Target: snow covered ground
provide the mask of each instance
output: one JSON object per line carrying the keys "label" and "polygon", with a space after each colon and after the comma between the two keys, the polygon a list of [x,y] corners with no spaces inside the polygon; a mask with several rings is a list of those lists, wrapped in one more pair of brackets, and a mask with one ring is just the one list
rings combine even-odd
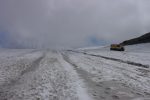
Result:
{"label": "snow covered ground", "polygon": [[1,50],[0,55],[0,85],[0,100],[86,100],[90,100],[84,88],[82,88],[83,83],[82,80],[78,79],[78,75],[77,74],[70,65],[63,60],[61,55],[59,52],[55,51],[44,51],[22,50],[11,50],[5,51]]}
{"label": "snow covered ground", "polygon": [[150,54],[149,52],[150,48],[150,44],[140,44],[142,45],[127,46],[125,52],[121,52],[109,51],[109,46],[103,47],[86,48],[75,50],[36,50],[32,49],[22,50],[18,50],[0,49],[0,100],[150,100]]}
{"label": "snow covered ground", "polygon": [[126,46],[125,49],[126,49],[125,52],[121,52],[111,51],[109,50],[109,46],[104,47],[100,48],[102,47],[92,50],[93,49],[82,50],[82,51],[87,53],[90,54],[100,55],[106,57],[114,58],[123,60],[124,61],[129,61],[139,63],[146,65],[150,65],[150,43],[146,43],[148,44],[142,44],[134,45]]}

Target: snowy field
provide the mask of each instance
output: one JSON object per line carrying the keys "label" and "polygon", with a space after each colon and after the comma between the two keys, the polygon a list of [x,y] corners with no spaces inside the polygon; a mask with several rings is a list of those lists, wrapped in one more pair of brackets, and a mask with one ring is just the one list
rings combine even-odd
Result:
{"label": "snowy field", "polygon": [[77,74],[70,65],[63,60],[61,55],[59,52],[55,51],[48,51],[44,50],[40,51],[28,50],[1,50],[0,53],[0,100],[88,100],[88,96],[85,89],[81,87],[83,83],[82,84],[82,80],[79,80]]}
{"label": "snowy field", "polygon": [[150,45],[148,42],[147,44],[143,44],[135,45],[126,46],[125,49],[126,49],[125,52],[119,52],[113,51],[109,51],[109,47],[104,47],[100,48],[102,47],[93,50],[91,49],[81,50],[84,52],[89,53],[87,54],[92,54],[99,55],[112,58],[120,59],[126,61],[130,61],[143,64],[146,65],[150,65]]}
{"label": "snowy field", "polygon": [[41,50],[27,49],[19,50],[15,49],[11,50],[5,49],[0,49],[0,100],[150,100],[150,51],[150,44],[142,44],[140,45],[130,46],[126,47],[126,51],[124,52],[109,51],[109,46],[101,47],[87,48],[75,50]]}

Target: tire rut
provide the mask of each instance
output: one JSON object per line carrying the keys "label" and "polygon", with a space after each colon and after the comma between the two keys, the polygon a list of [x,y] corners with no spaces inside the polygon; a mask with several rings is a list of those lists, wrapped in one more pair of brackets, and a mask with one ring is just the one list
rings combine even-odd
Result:
{"label": "tire rut", "polygon": [[34,71],[38,68],[41,61],[45,56],[45,52],[41,57],[37,59],[32,63],[30,67],[25,70],[21,72],[21,76],[22,76],[27,73]]}
{"label": "tire rut", "polygon": [[[62,54],[65,61],[67,62],[74,67],[76,71],[80,77],[80,78],[84,80],[85,85],[87,86],[89,95],[95,100],[132,100],[132,98],[141,96],[136,94],[137,93],[132,93],[133,90],[128,87],[124,86],[123,84],[116,81],[108,81],[96,82],[91,79],[94,77],[96,77],[90,73],[86,71],[81,68],[79,68],[76,64],[71,61],[67,55],[68,54]],[[125,96],[123,95],[117,94],[120,92],[126,94]],[[114,88],[116,89],[113,89]]]}
{"label": "tire rut", "polygon": [[98,57],[105,59],[119,62],[128,64],[140,67],[145,68],[150,68],[150,66],[148,65],[146,65],[139,63],[129,61],[125,61],[120,59],[108,57],[103,56],[99,55],[91,54],[83,52],[73,51],[74,50],[69,50],[69,51],[77,53],[82,53],[82,54],[91,56]]}
{"label": "tire rut", "polygon": [[[17,84],[17,81],[18,83],[20,79],[26,74],[30,72],[34,71],[38,68],[41,61],[45,56],[45,54],[44,52],[42,56],[38,58],[30,64],[29,65],[31,66],[20,72],[20,73],[16,78],[9,80],[10,81],[0,86],[0,98],[3,92],[3,90],[5,90],[6,88],[6,90],[12,87]],[[23,64],[24,67],[27,65]]]}
{"label": "tire rut", "polygon": [[[67,62],[74,67],[76,71],[80,77],[80,78],[84,80],[86,87],[87,85],[89,95],[92,97],[96,100],[133,100],[134,98],[138,98],[142,96],[146,97],[150,97],[149,96],[145,96],[143,92],[138,91],[133,88],[132,88],[121,82],[113,80],[108,81],[104,81],[98,82],[94,81],[93,79],[95,76],[81,68],[77,67],[79,66],[77,65],[72,61],[71,60],[67,54],[62,54],[65,61]],[[131,77],[130,77],[131,79],[133,78]],[[129,77],[128,75],[127,77]]]}

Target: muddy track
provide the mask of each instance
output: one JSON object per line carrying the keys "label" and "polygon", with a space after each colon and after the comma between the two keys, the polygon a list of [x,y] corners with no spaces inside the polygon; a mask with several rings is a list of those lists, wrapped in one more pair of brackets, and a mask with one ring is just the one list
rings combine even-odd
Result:
{"label": "muddy track", "polygon": [[139,63],[128,61],[126,61],[119,59],[108,57],[103,56],[99,55],[91,54],[83,52],[73,51],[74,50],[69,50],[69,51],[77,53],[82,53],[82,54],[91,56],[98,57],[105,59],[119,62],[128,64],[140,67],[145,68],[150,68],[150,66],[148,65],[146,65]]}

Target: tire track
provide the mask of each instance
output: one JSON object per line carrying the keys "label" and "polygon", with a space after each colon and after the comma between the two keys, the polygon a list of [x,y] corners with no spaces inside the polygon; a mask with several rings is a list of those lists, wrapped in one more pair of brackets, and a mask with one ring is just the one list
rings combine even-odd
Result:
{"label": "tire track", "polygon": [[34,71],[38,68],[41,61],[45,56],[45,53],[43,53],[43,55],[37,59],[32,63],[30,67],[28,67],[25,71],[24,69],[21,73],[21,77],[22,76],[27,73]]}
{"label": "tire track", "polygon": [[[67,62],[74,67],[74,68],[80,77],[80,78],[84,80],[85,85],[87,86],[89,95],[93,98],[95,99],[93,100],[131,100],[136,97],[139,97],[143,94],[137,94],[137,91],[132,89],[133,88],[128,87],[122,83],[114,80],[108,81],[97,82],[92,80],[93,77],[97,77],[95,76],[94,76],[90,73],[81,68],[77,67],[79,66],[77,65],[71,60],[67,54],[62,54],[63,57],[66,62]],[[119,93],[123,93],[124,94],[119,94]]]}
{"label": "tire track", "polygon": [[146,65],[139,63],[129,61],[125,61],[120,59],[109,57],[107,57],[99,55],[91,54],[83,52],[74,51],[72,50],[67,50],[69,51],[77,53],[82,53],[82,54],[91,56],[98,57],[105,59],[119,62],[128,64],[140,67],[145,68],[150,68],[150,66],[148,65]]}
{"label": "tire track", "polygon": [[98,94],[99,96],[98,92],[99,93],[98,91],[102,89],[99,89],[102,87],[96,87],[97,83],[91,80],[89,77],[91,77],[91,74],[80,68],[78,68],[78,66],[71,61],[67,54],[63,54],[62,52],[62,56],[65,61],[69,64],[74,67],[75,70],[81,79],[83,79],[85,84],[87,85],[89,93],[92,98],[94,98],[94,100],[99,100],[102,98],[99,98]]}
{"label": "tire track", "polygon": [[20,74],[15,77],[11,79],[7,82],[6,83],[1,85],[0,88],[0,100],[3,100],[3,98],[6,98],[6,95],[9,91],[9,89],[17,84],[19,84],[19,82],[25,74],[29,74],[27,73],[34,71],[38,68],[40,63],[45,56],[45,53],[43,53],[43,55],[36,59],[32,62],[28,64],[24,63],[21,63],[21,60],[19,64],[18,62],[18,67],[19,65],[23,65],[21,67],[26,69],[24,70],[23,70],[19,73]]}

